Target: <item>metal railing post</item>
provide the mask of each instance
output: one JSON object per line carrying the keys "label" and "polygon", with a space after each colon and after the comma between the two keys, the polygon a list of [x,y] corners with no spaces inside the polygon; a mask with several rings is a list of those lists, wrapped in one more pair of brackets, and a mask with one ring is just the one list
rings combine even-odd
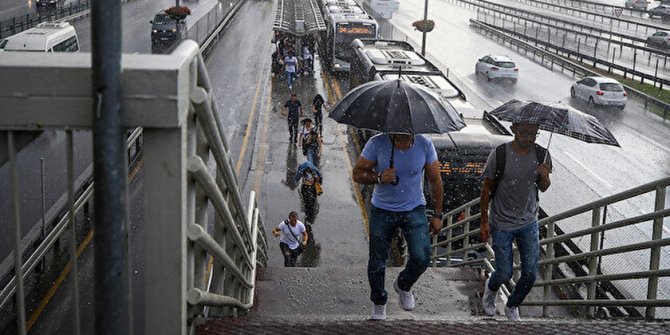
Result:
{"label": "metal railing post", "polygon": [[[447,233],[447,240],[450,241],[453,235],[453,230],[452,225],[453,227],[453,215],[449,215],[447,218],[447,228],[448,226]],[[447,254],[447,266],[451,266],[451,258],[452,258],[451,254]],[[453,251],[452,250],[452,243],[448,241],[446,250],[449,252]]]}
{"label": "metal railing post", "polygon": [[[647,300],[654,300],[657,298],[658,288],[658,276],[653,275],[649,277],[648,281]],[[656,194],[654,210],[658,211],[663,209],[665,205],[665,197],[667,186],[659,186],[656,190]],[[660,263],[660,254],[661,246],[651,247],[649,270],[658,270]],[[660,217],[653,220],[652,240],[656,241],[662,239],[663,231],[663,218]],[[655,318],[655,313],[656,307],[652,306],[648,306],[645,313],[646,318]]]}
{"label": "metal railing post", "polygon": [[[546,228],[546,240],[555,236],[555,221],[549,221]],[[543,280],[551,280],[553,272],[553,264],[548,264],[544,266]],[[554,242],[547,244],[545,255],[546,259],[554,259]],[[550,300],[551,294],[551,285],[546,285],[548,286],[544,286],[543,299],[546,302]],[[546,318],[549,314],[549,305],[544,305],[542,311],[542,316]]]}
{"label": "metal railing post", "polygon": [[23,267],[21,241],[20,199],[19,194],[18,169],[14,132],[10,131],[7,132],[8,146],[8,153],[10,165],[12,206],[14,226],[14,261],[15,271],[14,276],[16,279],[16,290],[15,294],[17,330],[20,335],[26,334],[25,303],[25,298],[23,274]]}
{"label": "metal railing post", "polygon": [[[588,286],[587,300],[591,301],[596,299],[596,291],[598,283],[597,280],[593,280]],[[591,233],[590,250],[592,252],[597,251],[599,247],[600,233],[596,231],[596,232]],[[588,266],[589,270],[589,276],[593,276],[597,275],[598,257],[594,256],[589,258],[589,262]],[[596,227],[600,224],[601,218],[601,207],[597,207],[592,210],[592,222],[591,226]],[[589,306],[587,309],[587,316],[592,317],[595,315],[595,306]]]}

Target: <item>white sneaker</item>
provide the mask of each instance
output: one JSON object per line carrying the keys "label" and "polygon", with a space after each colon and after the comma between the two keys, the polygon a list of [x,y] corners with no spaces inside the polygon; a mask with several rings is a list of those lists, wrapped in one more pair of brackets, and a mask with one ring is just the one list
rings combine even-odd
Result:
{"label": "white sneaker", "polygon": [[386,304],[380,305],[373,304],[371,315],[372,320],[385,320],[386,318]]}
{"label": "white sneaker", "polygon": [[505,306],[505,315],[507,316],[508,320],[516,322],[519,321],[521,321],[518,307],[509,307]]}
{"label": "white sneaker", "polygon": [[413,294],[409,291],[403,291],[403,290],[399,288],[397,278],[394,282],[394,287],[395,291],[399,294],[399,299],[400,307],[406,311],[410,311],[414,309],[415,307],[415,300]]}
{"label": "white sneaker", "polygon": [[484,293],[482,299],[482,303],[483,309],[486,315],[491,316],[495,316],[496,307],[495,305],[496,301],[496,297],[498,293],[497,291],[492,291],[489,287],[489,283],[490,277],[485,283]]}

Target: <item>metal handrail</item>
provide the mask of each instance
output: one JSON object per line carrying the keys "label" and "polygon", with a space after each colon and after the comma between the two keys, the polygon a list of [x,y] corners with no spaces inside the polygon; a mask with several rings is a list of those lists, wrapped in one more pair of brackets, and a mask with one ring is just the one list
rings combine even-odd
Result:
{"label": "metal handrail", "polygon": [[[656,299],[658,292],[658,278],[670,277],[670,269],[659,269],[661,247],[670,245],[670,238],[662,238],[663,218],[670,217],[670,208],[665,208],[665,194],[670,182],[670,176],[592,202],[564,212],[538,220],[539,227],[546,227],[546,236],[539,241],[545,251],[538,264],[545,269],[541,273],[544,278],[538,278],[534,287],[544,287],[544,294],[541,300],[523,302],[526,305],[543,306],[543,315],[547,315],[549,306],[585,306],[589,315],[594,316],[596,307],[645,307],[647,317],[655,318],[655,307],[663,307],[670,306],[670,300]],[[490,273],[494,270],[495,255],[489,242],[483,243],[469,244],[469,237],[479,234],[479,228],[469,230],[469,223],[479,218],[480,214],[472,214],[472,208],[480,203],[481,199],[477,198],[444,214],[442,218],[446,223],[440,231],[440,236],[448,235],[446,240],[438,240],[438,234],[433,237],[431,258],[434,268],[446,256],[446,267],[477,266]],[[611,222],[601,223],[600,209],[654,191],[656,195],[654,211]],[[632,241],[624,245],[620,245],[599,249],[599,236],[606,231],[631,226],[653,220],[654,230],[651,239],[643,242]],[[610,300],[596,299],[596,290],[599,283],[643,278],[649,282],[645,297],[629,295],[626,299],[616,299]],[[650,250],[649,262],[650,266],[646,269],[627,269],[616,273],[599,271],[599,258],[606,255],[615,255],[638,250]],[[588,212],[592,212],[592,224],[587,228],[556,236],[557,223]],[[586,236],[591,236],[591,250],[554,258],[554,250],[556,246]],[[552,289],[561,285],[586,285],[588,294],[581,300],[552,300]],[[554,277],[553,272],[559,264],[588,261],[589,270],[587,275],[565,274],[566,278]],[[463,258],[462,262],[452,263],[451,256],[458,254],[466,254],[472,250],[483,250],[485,259],[467,259]],[[511,289],[516,283],[511,279],[509,284],[502,286],[501,290],[505,296],[509,296]],[[466,218],[452,223],[452,218],[464,212]],[[459,240],[465,240],[462,247],[454,248],[452,243]],[[454,234],[454,228],[464,228],[462,233]],[[515,259],[514,269],[519,270],[518,259]],[[437,247],[447,249],[438,253]]]}

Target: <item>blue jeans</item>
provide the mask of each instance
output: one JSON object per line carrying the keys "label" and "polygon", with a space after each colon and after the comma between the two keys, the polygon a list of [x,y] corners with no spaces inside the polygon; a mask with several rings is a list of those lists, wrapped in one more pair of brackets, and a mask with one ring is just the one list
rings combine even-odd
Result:
{"label": "blue jeans", "polygon": [[521,275],[506,305],[509,307],[518,307],[523,301],[532,288],[535,282],[539,258],[539,231],[537,221],[514,230],[502,230],[491,227],[491,234],[494,253],[495,251],[495,270],[491,275],[489,282],[489,288],[495,292],[512,278],[513,272],[513,255],[512,242],[516,241],[519,252],[521,264]]}
{"label": "blue jeans", "polygon": [[307,148],[307,160],[312,163],[316,165],[316,159],[318,155],[316,149],[309,148],[308,150]]}
{"label": "blue jeans", "polygon": [[368,278],[371,289],[370,300],[377,305],[387,304],[387,293],[385,289],[385,270],[391,244],[396,229],[400,227],[408,246],[409,252],[409,259],[404,270],[398,276],[398,286],[405,291],[409,291],[413,285],[425,271],[430,263],[430,238],[425,206],[419,206],[410,211],[398,212],[383,210],[372,205],[370,212],[370,235],[368,271]]}
{"label": "blue jeans", "polygon": [[292,85],[293,79],[294,81],[295,72],[293,72],[285,71],[286,75],[287,81],[288,86],[291,87]]}

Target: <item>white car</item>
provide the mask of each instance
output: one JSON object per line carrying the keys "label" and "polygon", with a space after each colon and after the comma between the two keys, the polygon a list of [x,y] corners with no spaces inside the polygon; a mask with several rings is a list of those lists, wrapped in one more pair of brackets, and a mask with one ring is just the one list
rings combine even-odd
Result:
{"label": "white car", "polygon": [[477,61],[475,69],[475,74],[478,75],[483,74],[489,82],[494,79],[508,79],[512,81],[512,83],[516,83],[518,79],[518,74],[519,70],[515,63],[507,56],[491,55],[487,55]]}
{"label": "white car", "polygon": [[570,90],[570,94],[572,98],[580,99],[588,102],[590,109],[593,109],[596,105],[603,106],[614,106],[621,109],[625,107],[627,100],[627,93],[622,85],[616,80],[605,77],[586,77],[573,84]]}
{"label": "white car", "polygon": [[646,42],[647,46],[653,47],[654,46],[662,47],[662,48],[666,49],[670,48],[670,31],[658,31],[653,34],[647,38]]}

